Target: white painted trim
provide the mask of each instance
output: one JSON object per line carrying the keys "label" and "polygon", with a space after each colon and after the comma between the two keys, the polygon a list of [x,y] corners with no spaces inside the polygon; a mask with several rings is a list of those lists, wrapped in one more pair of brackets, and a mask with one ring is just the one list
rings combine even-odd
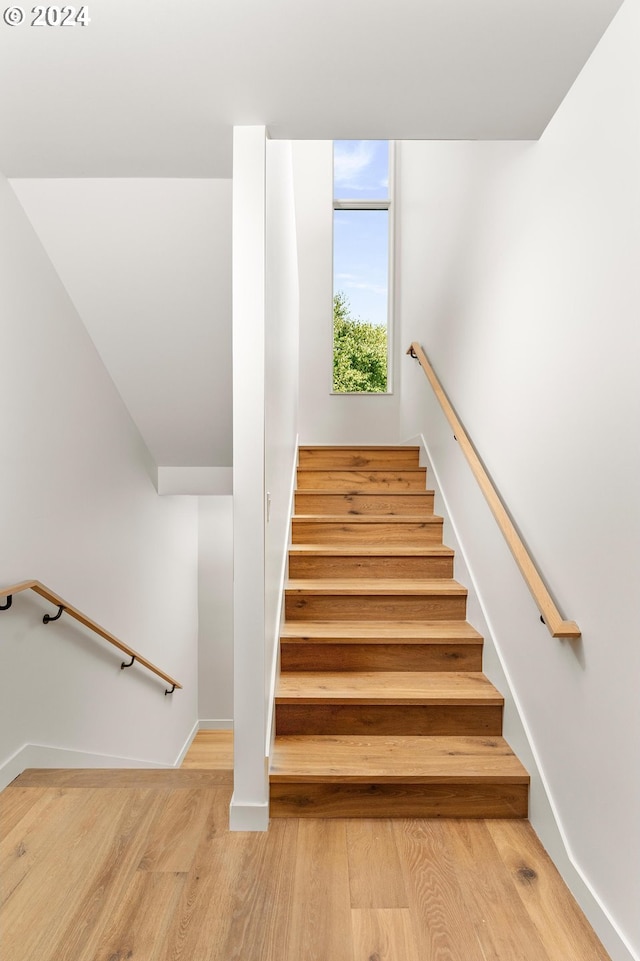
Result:
{"label": "white painted trim", "polygon": [[173,766],[178,767],[181,765],[199,729],[199,721],[196,720],[179,753]]}
{"label": "white painted trim", "polygon": [[233,730],[233,719],[199,719],[199,730]]}
{"label": "white painted trim", "polygon": [[[275,726],[274,721],[275,713],[274,706],[275,694],[280,664],[280,648],[279,639],[284,618],[284,593],[288,572],[289,549],[291,542],[291,522],[288,522],[283,552],[283,558],[280,579],[280,587],[278,607],[276,613],[275,627],[277,640],[271,668],[271,674],[269,687],[266,732],[265,757],[270,758],[272,751],[273,742],[275,735]],[[291,474],[288,507],[288,517],[292,518],[297,475],[299,439],[299,434],[296,434],[293,463]]]}
{"label": "white painted trim", "polygon": [[184,467],[158,466],[157,471],[157,489],[159,495],[228,495],[233,493],[233,467]]}
{"label": "white painted trim", "polygon": [[267,831],[269,824],[269,805],[267,801],[261,804],[242,804],[235,801],[235,794],[231,798],[229,818],[229,829],[232,831]]}
{"label": "white painted trim", "polygon": [[369,200],[349,199],[334,199],[333,206],[334,210],[389,210],[391,206],[391,199],[373,199]]}
{"label": "white painted trim", "polygon": [[455,541],[450,546],[460,553],[470,580],[467,586],[475,595],[488,629],[485,641],[489,641],[494,649],[504,676],[508,692],[503,692],[512,702],[530,751],[528,766],[532,779],[537,778],[542,788],[551,817],[543,824],[536,822],[532,824],[545,848],[550,854],[560,874],[614,961],[640,961],[637,955],[592,885],[573,853],[552,795],[533,739],[501,650],[496,640],[491,617],[481,593],[465,550],[447,497],[443,489],[435,463],[424,435],[421,433],[404,444],[420,444],[444,505],[446,517],[451,525]]}

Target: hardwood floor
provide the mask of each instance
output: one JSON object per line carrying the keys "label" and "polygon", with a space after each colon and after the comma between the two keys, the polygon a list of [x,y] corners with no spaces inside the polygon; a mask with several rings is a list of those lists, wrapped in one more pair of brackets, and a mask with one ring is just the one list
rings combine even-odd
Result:
{"label": "hardwood floor", "polygon": [[374,961],[606,961],[607,956],[526,821],[290,819],[272,820],[268,833],[230,833],[227,826],[231,784],[231,737],[223,732],[200,732],[180,771],[27,771],[0,795],[1,846],[0,851],[0,956],[7,961]]}

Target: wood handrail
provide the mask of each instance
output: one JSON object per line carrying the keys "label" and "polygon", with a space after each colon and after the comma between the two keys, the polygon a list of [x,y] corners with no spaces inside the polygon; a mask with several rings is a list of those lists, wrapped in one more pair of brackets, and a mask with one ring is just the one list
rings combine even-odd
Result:
{"label": "wood handrail", "polygon": [[0,598],[9,597],[27,590],[32,590],[38,595],[63,609],[65,614],[67,614],[123,652],[153,673],[176,688],[181,689],[182,685],[172,677],[160,669],[151,662],[64,600],[54,592],[38,581],[29,580],[7,588],[0,589]]}
{"label": "wood handrail", "polygon": [[470,440],[457,416],[424,351],[419,343],[413,342],[406,353],[418,360],[428,379],[459,444],[484,495],[520,570],[529,588],[543,620],[553,637],[579,638],[582,633],[575,622],[563,620],[540,574],[521,539]]}

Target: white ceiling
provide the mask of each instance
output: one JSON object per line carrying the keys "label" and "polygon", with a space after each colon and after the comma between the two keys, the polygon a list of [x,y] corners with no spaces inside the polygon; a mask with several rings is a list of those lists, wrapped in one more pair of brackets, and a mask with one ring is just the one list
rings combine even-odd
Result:
{"label": "white ceiling", "polygon": [[621,3],[617,0],[179,0],[88,0],[91,23],[85,27],[31,27],[0,24],[0,168],[7,177],[228,177],[231,173],[231,125],[265,123],[275,138],[536,139],[542,132]]}

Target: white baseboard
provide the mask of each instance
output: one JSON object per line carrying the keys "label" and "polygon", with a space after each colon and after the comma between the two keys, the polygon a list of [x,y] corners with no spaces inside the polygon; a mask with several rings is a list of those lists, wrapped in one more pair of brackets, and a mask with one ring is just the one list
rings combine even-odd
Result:
{"label": "white baseboard", "polygon": [[199,729],[199,721],[196,721],[193,726],[182,747],[174,763],[173,767],[179,767],[184,759]]}
{"label": "white baseboard", "polygon": [[229,719],[200,719],[198,723],[199,730],[233,730],[233,718]]}
{"label": "white baseboard", "polygon": [[235,801],[233,794],[230,805],[229,826],[230,831],[267,831],[269,824],[269,805],[268,801],[261,804],[242,804]]}

